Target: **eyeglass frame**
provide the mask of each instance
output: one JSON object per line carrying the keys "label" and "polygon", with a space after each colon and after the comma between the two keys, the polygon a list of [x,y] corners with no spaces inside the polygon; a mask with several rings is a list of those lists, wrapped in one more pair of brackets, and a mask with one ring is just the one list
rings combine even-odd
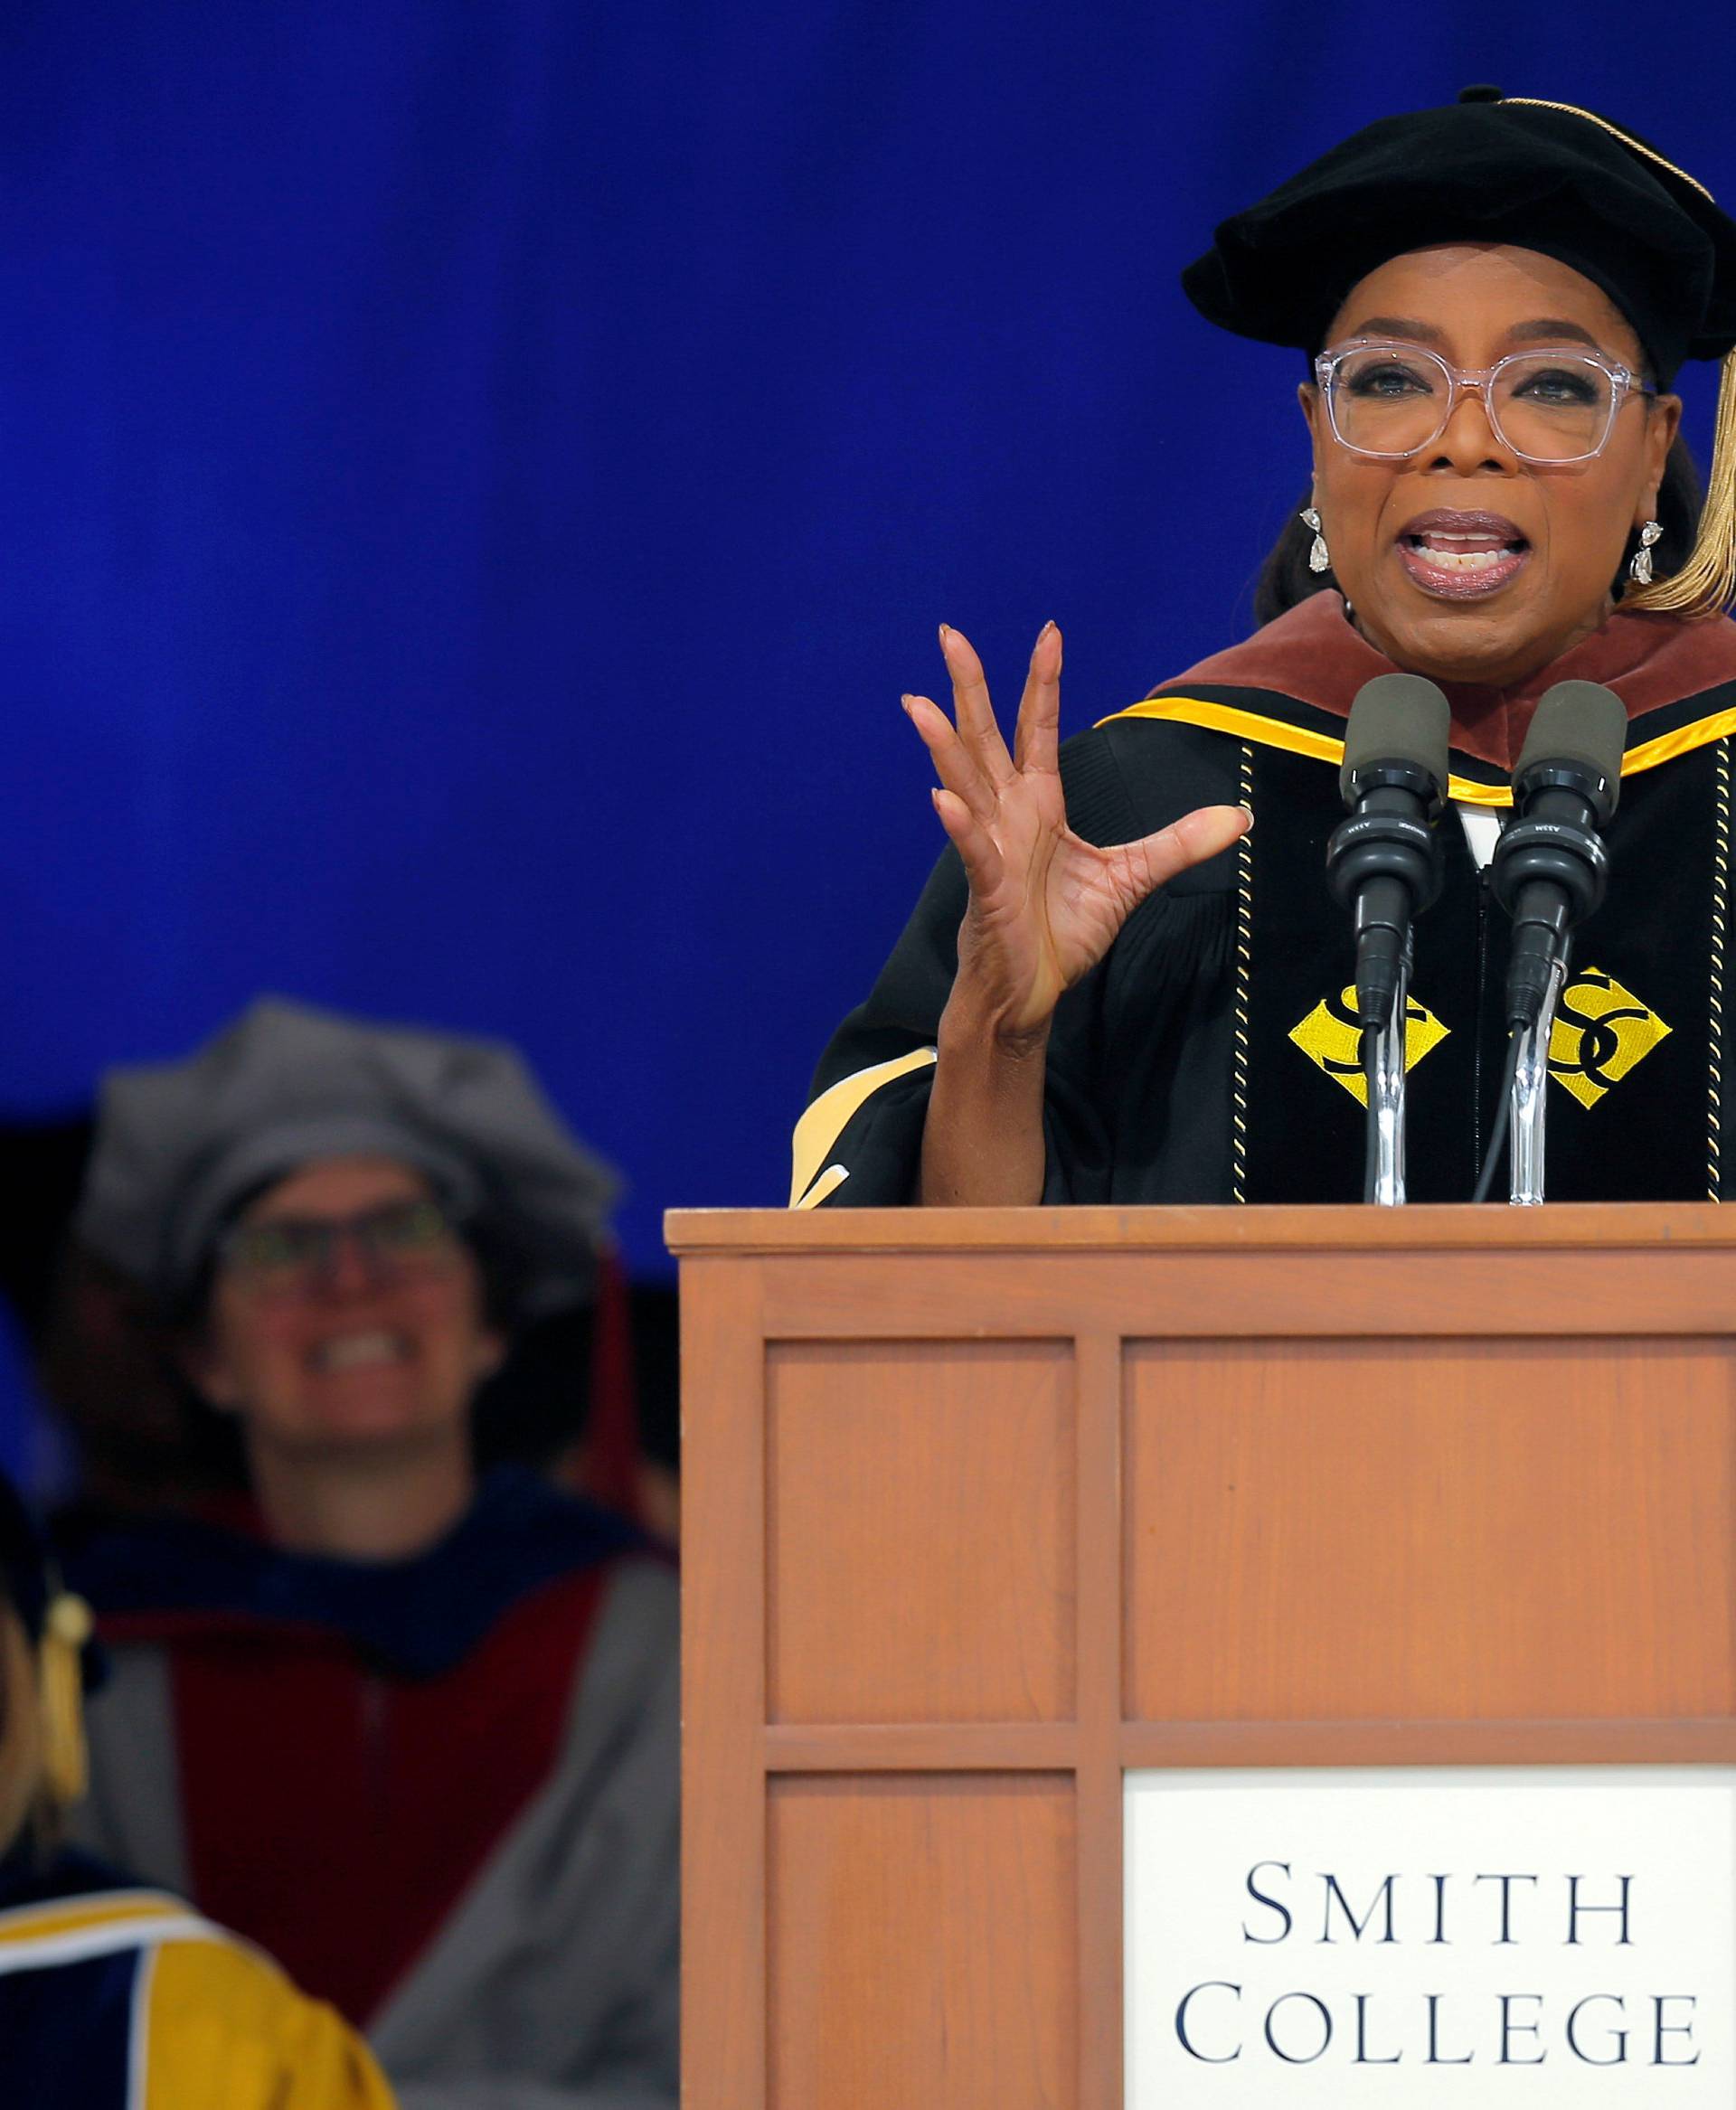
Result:
{"label": "eyeglass frame", "polygon": [[[433,1196],[404,1196],[344,1216],[292,1215],[280,1218],[241,1219],[230,1225],[217,1240],[214,1255],[218,1267],[230,1273],[231,1279],[251,1293],[291,1296],[306,1293],[330,1276],[344,1248],[353,1249],[375,1278],[396,1279],[450,1257],[464,1243],[464,1220]],[[235,1261],[234,1253],[249,1233],[288,1226],[301,1233],[319,1233],[324,1242],[318,1256],[278,1268]],[[426,1210],[439,1218],[439,1231],[425,1247],[396,1255],[373,1244],[367,1234],[371,1225],[410,1209]]]}
{"label": "eyeglass frame", "polygon": [[[1313,362],[1316,381],[1325,399],[1333,438],[1345,451],[1366,460],[1406,461],[1432,445],[1446,433],[1464,395],[1478,396],[1493,436],[1518,459],[1537,466],[1570,466],[1598,458],[1607,448],[1621,408],[1630,394],[1656,400],[1660,392],[1620,363],[1595,350],[1578,346],[1525,347],[1506,354],[1485,371],[1458,369],[1434,349],[1401,339],[1361,338],[1319,353]],[[1493,386],[1496,375],[1517,361],[1551,356],[1573,359],[1599,368],[1611,382],[1613,391],[1608,419],[1597,447],[1572,457],[1538,456],[1514,446],[1503,430],[1494,405]],[[1339,429],[1335,402],[1338,366],[1354,353],[1384,349],[1418,353],[1434,362],[1448,376],[1449,387],[1446,409],[1435,431],[1412,447],[1398,451],[1380,451],[1356,446],[1344,438]]]}

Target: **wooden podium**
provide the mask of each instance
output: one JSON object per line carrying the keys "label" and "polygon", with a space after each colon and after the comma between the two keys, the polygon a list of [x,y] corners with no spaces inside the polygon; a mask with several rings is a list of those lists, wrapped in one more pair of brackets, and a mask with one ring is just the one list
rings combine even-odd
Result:
{"label": "wooden podium", "polygon": [[684,2090],[691,2110],[1118,2110],[1121,2103],[1122,1774],[1125,1767],[1736,1760],[1736,1211],[1675,1204],[1649,1208],[676,1212],[667,1228],[682,1266],[684,1529]]}

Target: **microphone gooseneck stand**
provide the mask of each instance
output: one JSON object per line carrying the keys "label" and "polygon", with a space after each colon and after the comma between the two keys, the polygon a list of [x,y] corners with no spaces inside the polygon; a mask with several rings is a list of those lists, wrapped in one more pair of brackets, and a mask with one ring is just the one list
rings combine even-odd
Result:
{"label": "microphone gooseneck stand", "polygon": [[1550,963],[1549,979],[1535,1019],[1514,1029],[1512,1074],[1509,1093],[1511,1140],[1509,1201],[1514,1205],[1540,1205],[1544,1198],[1546,1094],[1549,1045],[1571,943],[1564,938],[1561,951]]}
{"label": "microphone gooseneck stand", "polygon": [[1506,1015],[1511,1037],[1503,1105],[1475,1199],[1486,1199],[1505,1126],[1510,1129],[1509,1199],[1514,1205],[1533,1206],[1543,1201],[1549,1044],[1566,973],[1572,929],[1599,905],[1607,887],[1609,859],[1598,830],[1615,812],[1628,721],[1620,699],[1599,683],[1571,682],[1556,684],[1541,700],[1514,775],[1515,816],[1497,842],[1491,873],[1494,892],[1514,918],[1514,939],[1506,985]]}
{"label": "microphone gooseneck stand", "polygon": [[1350,813],[1330,837],[1326,864],[1328,884],[1335,898],[1353,911],[1355,937],[1355,988],[1366,1095],[1364,1201],[1389,1206],[1404,1202],[1405,1031],[1413,919],[1440,891],[1442,859],[1434,824],[1442,808],[1448,776],[1448,708],[1443,692],[1421,677],[1392,674],[1365,683],[1353,703],[1346,729],[1340,790]]}
{"label": "microphone gooseneck stand", "polygon": [[1367,1117],[1363,1202],[1392,1207],[1405,1201],[1405,1143],[1406,1022],[1412,948],[1408,933],[1400,958],[1392,999],[1382,1023],[1363,1034]]}

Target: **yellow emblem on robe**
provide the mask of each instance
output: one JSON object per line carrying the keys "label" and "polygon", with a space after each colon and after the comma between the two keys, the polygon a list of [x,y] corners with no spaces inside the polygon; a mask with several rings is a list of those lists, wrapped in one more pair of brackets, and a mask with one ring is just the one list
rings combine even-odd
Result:
{"label": "yellow emblem on robe", "polygon": [[[1361,1106],[1367,1107],[1367,1090],[1362,1056],[1362,1029],[1355,1005],[1354,984],[1345,987],[1335,1000],[1325,999],[1290,1031],[1290,1039],[1324,1071],[1341,1084]],[[1405,1035],[1405,1066],[1407,1074],[1451,1031],[1412,997],[1407,1001]]]}
{"label": "yellow emblem on robe", "polygon": [[1549,1072],[1584,1107],[1592,1107],[1673,1030],[1611,975],[1589,966],[1579,972],[1562,994],[1549,1042]]}

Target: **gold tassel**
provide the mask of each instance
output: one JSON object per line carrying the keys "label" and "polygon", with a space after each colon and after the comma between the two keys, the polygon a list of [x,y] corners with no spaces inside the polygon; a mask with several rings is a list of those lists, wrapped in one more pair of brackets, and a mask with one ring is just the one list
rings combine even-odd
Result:
{"label": "gold tassel", "polygon": [[1694,620],[1719,616],[1736,600],[1736,352],[1733,348],[1722,360],[1712,458],[1704,501],[1693,550],[1680,570],[1648,586],[1632,589],[1621,596],[1621,609],[1672,613]]}
{"label": "gold tassel", "polygon": [[82,1719],[82,1652],[93,1631],[92,1614],[84,1600],[68,1592],[54,1596],[47,1609],[39,1653],[43,1776],[50,1795],[61,1809],[69,1809],[83,1799],[88,1785],[88,1756]]}

